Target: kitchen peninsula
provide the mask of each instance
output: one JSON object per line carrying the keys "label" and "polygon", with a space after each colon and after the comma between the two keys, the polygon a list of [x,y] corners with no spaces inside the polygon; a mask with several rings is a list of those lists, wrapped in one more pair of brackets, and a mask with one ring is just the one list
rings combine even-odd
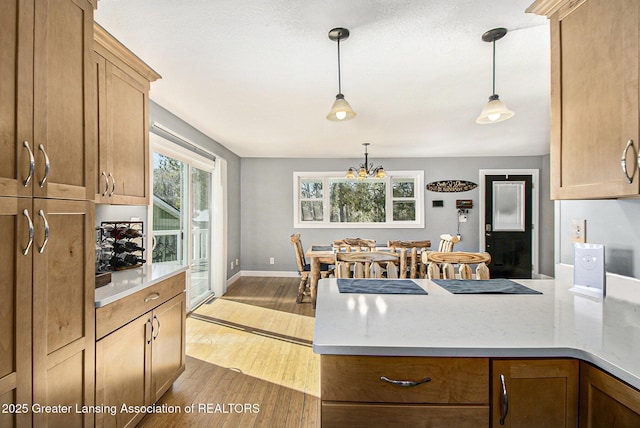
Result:
{"label": "kitchen peninsula", "polygon": [[[432,420],[437,426],[456,421],[457,426],[496,426],[502,421],[552,422],[550,426],[575,426],[579,417],[581,424],[621,412],[618,421],[640,422],[640,314],[637,302],[615,298],[613,289],[604,302],[570,292],[570,282],[561,280],[517,280],[542,295],[452,294],[429,280],[415,280],[428,295],[356,294],[339,293],[336,279],[324,279],[319,284],[313,351],[321,355],[322,422],[324,426],[358,425],[359,419],[383,422],[401,417],[408,421]],[[598,413],[597,408],[606,398],[608,411]],[[528,399],[539,400],[539,408],[529,408]]]}

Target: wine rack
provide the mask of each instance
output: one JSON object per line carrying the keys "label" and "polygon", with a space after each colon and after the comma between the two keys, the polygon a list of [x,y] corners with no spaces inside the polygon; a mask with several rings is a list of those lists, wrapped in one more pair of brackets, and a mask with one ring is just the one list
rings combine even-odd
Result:
{"label": "wine rack", "polygon": [[137,268],[147,262],[144,258],[144,227],[143,222],[137,221],[103,221],[100,226],[100,235],[101,259],[105,269],[115,271]]}

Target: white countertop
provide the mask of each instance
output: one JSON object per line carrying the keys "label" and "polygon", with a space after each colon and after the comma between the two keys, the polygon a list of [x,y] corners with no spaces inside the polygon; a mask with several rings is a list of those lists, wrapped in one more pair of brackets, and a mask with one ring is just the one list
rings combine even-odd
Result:
{"label": "white countertop", "polygon": [[603,301],[569,292],[571,285],[553,280],[515,280],[530,288],[541,291],[543,295],[453,295],[429,280],[415,280],[429,295],[355,294],[341,294],[338,289],[336,279],[324,279],[319,282],[313,348],[317,354],[470,357],[574,357],[590,362],[640,389],[640,304],[607,296]]}
{"label": "white countertop", "polygon": [[113,302],[166,279],[174,275],[187,270],[187,266],[172,264],[158,264],[146,265],[146,264],[139,268],[131,269],[120,271],[112,272],[112,282],[95,290],[95,308],[101,307]]}

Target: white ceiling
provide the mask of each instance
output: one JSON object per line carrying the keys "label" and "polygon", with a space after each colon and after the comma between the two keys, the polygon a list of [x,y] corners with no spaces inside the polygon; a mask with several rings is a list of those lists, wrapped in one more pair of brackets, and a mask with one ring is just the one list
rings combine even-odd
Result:
{"label": "white ceiling", "polygon": [[[134,0],[100,0],[95,20],[164,77],[151,85],[151,99],[242,157],[361,157],[364,142],[370,142],[371,157],[399,157],[537,155],[549,152],[549,30],[546,18],[523,12],[534,0]],[[485,30],[505,26],[510,32],[496,44],[496,91],[516,116],[506,122],[480,126],[474,122],[492,92],[492,46],[480,39]],[[348,27],[352,36],[341,44],[342,90],[358,117],[348,122],[331,122],[325,119],[337,94],[337,45],[326,36],[331,27]]]}

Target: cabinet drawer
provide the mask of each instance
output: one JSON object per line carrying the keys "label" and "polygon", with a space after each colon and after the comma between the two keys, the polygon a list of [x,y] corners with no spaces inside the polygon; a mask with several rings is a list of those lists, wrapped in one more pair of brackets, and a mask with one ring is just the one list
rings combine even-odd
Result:
{"label": "cabinet drawer", "polygon": [[347,428],[396,427],[400,426],[411,427],[429,427],[433,428],[442,427],[472,428],[489,426],[489,406],[434,406],[424,405],[362,404],[336,403],[323,401],[321,411],[321,422],[323,427],[339,428],[343,427]]}
{"label": "cabinet drawer", "polygon": [[[489,362],[487,358],[439,358],[417,357],[384,357],[321,355],[321,397],[323,401],[379,402],[396,403],[446,403],[489,404]],[[381,380],[382,376],[392,380],[417,381],[430,377],[430,381],[411,387],[399,386]]]}
{"label": "cabinet drawer", "polygon": [[132,320],[165,302],[184,291],[185,287],[185,273],[183,272],[114,302],[96,309],[96,339],[101,338]]}

